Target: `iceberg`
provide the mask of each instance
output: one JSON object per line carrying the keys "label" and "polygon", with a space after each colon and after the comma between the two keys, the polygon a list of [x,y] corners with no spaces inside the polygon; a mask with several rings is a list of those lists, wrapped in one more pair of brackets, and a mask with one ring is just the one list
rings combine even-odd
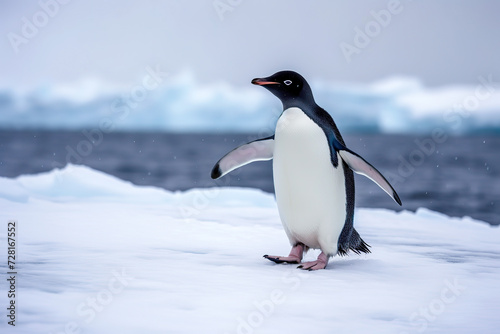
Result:
{"label": "iceberg", "polygon": [[[173,192],[158,188],[138,186],[85,166],[69,165],[46,173],[0,179],[0,248],[6,252],[8,221],[16,221],[17,320],[15,328],[7,323],[7,286],[5,278],[0,288],[3,319],[0,323],[2,333],[278,333],[308,332],[321,333],[491,333],[499,329],[498,304],[500,293],[498,287],[500,248],[500,229],[467,217],[454,218],[422,208],[415,212],[357,208],[354,225],[371,247],[371,254],[332,258],[325,271],[304,272],[291,265],[276,265],[262,258],[265,253],[283,253],[290,247],[282,229],[273,195],[250,188],[212,188]],[[3,274],[8,272],[5,252],[0,268]],[[306,257],[313,260],[318,254],[312,249]]]}
{"label": "iceberg", "polygon": [[[275,98],[253,87],[236,87],[223,82],[199,83],[192,73],[185,71],[168,77],[153,86],[147,79],[130,87],[106,83],[101,80],[88,78],[71,84],[51,84],[23,91],[5,87],[0,89],[0,129],[60,129],[75,130],[101,128],[108,130],[137,131],[203,132],[212,133],[229,132],[266,133],[272,132],[282,107]],[[438,128],[452,134],[461,134],[485,132],[500,133],[500,89],[491,75],[478,78],[476,85],[459,85],[429,88],[424,86],[418,79],[406,77],[390,77],[371,84],[336,83],[310,80],[317,102],[333,116],[342,132],[409,133],[427,134]]]}

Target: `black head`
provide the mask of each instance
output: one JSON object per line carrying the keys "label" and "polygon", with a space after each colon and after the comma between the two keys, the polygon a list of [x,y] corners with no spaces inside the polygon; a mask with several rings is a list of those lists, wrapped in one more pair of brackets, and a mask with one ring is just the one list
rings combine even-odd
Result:
{"label": "black head", "polygon": [[293,106],[295,100],[296,101],[315,103],[310,86],[304,78],[299,74],[293,71],[281,71],[265,78],[257,78],[252,80],[252,84],[263,86],[281,100],[284,106],[287,107]]}

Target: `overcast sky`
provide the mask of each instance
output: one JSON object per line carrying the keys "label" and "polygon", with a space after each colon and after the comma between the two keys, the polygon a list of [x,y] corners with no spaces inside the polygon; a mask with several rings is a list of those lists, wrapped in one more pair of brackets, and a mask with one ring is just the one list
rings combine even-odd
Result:
{"label": "overcast sky", "polygon": [[[55,0],[29,1],[2,1],[0,15],[0,82],[4,85],[30,87],[45,83],[77,81],[85,77],[96,77],[109,82],[132,83],[145,75],[145,67],[157,67],[174,74],[190,68],[201,82],[227,81],[235,85],[248,85],[253,77],[268,75],[280,69],[294,69],[310,78],[334,81],[367,83],[395,75],[417,76],[428,86],[451,84],[475,84],[478,76],[492,74],[494,78],[500,78],[500,2],[487,0],[421,1],[397,0],[383,1],[293,1],[239,0],[177,1],[73,0],[54,8]],[[373,35],[360,37],[355,28]],[[53,17],[43,13],[41,3],[47,3],[46,9]],[[39,26],[37,32],[29,29],[31,24]],[[379,13],[379,24],[375,19],[373,12]]]}

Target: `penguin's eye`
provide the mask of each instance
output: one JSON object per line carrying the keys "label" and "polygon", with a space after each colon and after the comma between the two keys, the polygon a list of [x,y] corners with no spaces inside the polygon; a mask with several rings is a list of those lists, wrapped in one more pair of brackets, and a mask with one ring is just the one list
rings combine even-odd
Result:
{"label": "penguin's eye", "polygon": [[286,80],[285,79],[284,84],[288,86],[292,84],[292,81],[290,80]]}

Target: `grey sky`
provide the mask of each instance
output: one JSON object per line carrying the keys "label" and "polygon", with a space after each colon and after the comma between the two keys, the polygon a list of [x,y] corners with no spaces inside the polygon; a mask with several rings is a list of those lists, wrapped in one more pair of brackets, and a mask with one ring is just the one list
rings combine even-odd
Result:
{"label": "grey sky", "polygon": [[[233,8],[224,13],[222,21],[214,7],[214,1],[123,1],[71,0],[68,4],[60,5],[57,13],[24,44],[19,44],[17,54],[11,46],[12,33],[22,37],[23,16],[31,22],[42,9],[38,1],[0,1],[0,84],[26,87],[55,82],[71,82],[90,76],[112,82],[133,83],[143,76],[145,67],[158,65],[172,74],[190,68],[202,82],[226,80],[236,85],[248,85],[252,77],[268,75],[279,69],[295,69],[310,78],[349,82],[371,82],[393,75],[409,75],[421,78],[426,85],[461,84],[474,84],[478,75],[493,74],[494,78],[500,78],[500,2],[483,0],[475,1],[415,1],[401,0],[396,14],[391,15],[390,23],[384,26],[371,23],[375,32],[369,42],[347,61],[340,48],[342,41],[354,46],[355,26],[363,30],[374,20],[371,11],[378,12],[393,5],[395,1],[309,1],[219,0]],[[41,0],[48,5],[56,0]],[[38,14],[38,20],[43,23],[43,14]]]}

